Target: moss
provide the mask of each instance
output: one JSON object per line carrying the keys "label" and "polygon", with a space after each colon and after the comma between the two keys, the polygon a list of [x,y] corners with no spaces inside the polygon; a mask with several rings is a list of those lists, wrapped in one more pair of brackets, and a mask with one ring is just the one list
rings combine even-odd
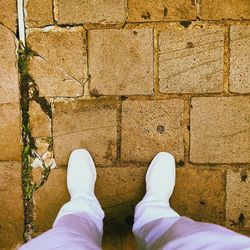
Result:
{"label": "moss", "polygon": [[51,171],[51,168],[44,165],[43,168],[44,166],[42,173],[42,177],[39,183],[37,185],[36,183],[35,189],[37,189],[44,185],[44,184],[48,179],[49,175]]}
{"label": "moss", "polygon": [[28,72],[27,61],[30,52],[32,51],[28,47],[24,47],[20,44],[18,52],[19,56],[18,64],[20,77],[20,85],[21,99],[22,121],[22,136],[23,140],[22,163],[22,175],[23,185],[24,197],[25,201],[29,201],[31,199],[34,188],[34,186],[32,183],[31,172],[30,174],[32,168],[30,162],[30,158],[32,155],[32,149],[35,149],[35,143],[34,139],[31,135],[29,128],[29,85],[32,79]]}
{"label": "moss", "polygon": [[[29,113],[30,91],[30,86],[35,85],[34,81],[29,73],[27,62],[29,57],[37,54],[27,46],[25,47],[20,42],[18,52],[18,68],[20,76],[20,90],[21,98],[20,100],[21,104],[22,126],[22,139],[23,143],[22,158],[22,182],[24,205],[25,220],[24,237],[25,241],[29,240],[32,236],[34,230],[33,221],[33,212],[34,206],[32,198],[34,191],[38,188],[37,184],[33,183],[32,178],[32,168],[31,163],[32,151],[36,149],[35,141],[31,134],[29,126]],[[46,169],[43,174],[42,182],[44,183],[47,180],[50,170]]]}

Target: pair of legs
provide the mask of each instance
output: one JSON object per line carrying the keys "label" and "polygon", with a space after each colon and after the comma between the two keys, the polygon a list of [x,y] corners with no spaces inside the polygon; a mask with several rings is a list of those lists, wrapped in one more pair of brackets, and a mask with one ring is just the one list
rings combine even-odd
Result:
{"label": "pair of legs", "polygon": [[[142,201],[137,204],[135,211],[135,218],[133,228],[133,232],[136,238],[139,249],[173,249],[196,250],[194,249],[229,250],[250,249],[250,239],[220,226],[213,224],[196,222],[188,218],[179,216],[170,206],[169,201],[173,191],[175,183],[175,165],[174,156],[163,152],[156,155],[149,167],[146,176],[146,193]],[[103,232],[103,223],[104,213],[94,193],[96,177],[96,169],[92,158],[88,151],[79,149],[72,152],[69,161],[67,173],[67,185],[71,198],[69,202],[62,207],[53,225],[52,229],[30,241],[21,247],[20,250],[47,250],[51,249],[70,250],[77,250],[84,249],[88,250],[101,249],[101,245]]]}

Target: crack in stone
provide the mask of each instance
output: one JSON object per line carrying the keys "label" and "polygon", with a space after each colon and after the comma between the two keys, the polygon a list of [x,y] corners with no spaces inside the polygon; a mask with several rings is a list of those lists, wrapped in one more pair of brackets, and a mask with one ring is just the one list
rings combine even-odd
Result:
{"label": "crack in stone", "polygon": [[[166,59],[159,61],[162,63],[168,61],[172,61],[170,60],[185,58],[191,56],[202,54],[202,53],[207,52],[209,51],[223,48],[223,45],[220,46],[211,48],[210,48],[206,50],[204,50],[194,53],[189,53],[186,55],[179,56],[175,57],[166,58]],[[168,53],[163,53],[160,55],[164,55]],[[195,45],[194,50],[196,47]]]}
{"label": "crack in stone", "polygon": [[16,38],[18,38],[16,33],[8,27],[2,22],[0,20],[0,25],[4,26],[4,27],[10,31]]}
{"label": "crack in stone", "polygon": [[36,52],[37,54],[33,56],[37,57],[41,58],[41,59],[50,65],[54,67],[58,70],[64,73],[65,75],[66,76],[67,76],[79,83],[83,86],[83,83],[81,81],[70,75],[62,68],[58,66],[55,65],[46,59],[42,56],[40,55]]}
{"label": "crack in stone", "polygon": [[[208,45],[213,44],[224,41],[222,40],[218,40],[208,43],[202,43],[194,46],[194,48],[196,48]],[[175,50],[168,51],[160,53],[159,54],[159,55],[163,55],[171,53],[173,53],[181,51],[187,50],[186,46],[185,48],[183,48]],[[223,47],[223,44],[220,46],[218,47]],[[215,47],[211,48],[212,49]]]}
{"label": "crack in stone", "polygon": [[222,59],[220,58],[216,59],[210,61],[207,61],[198,65],[193,66],[186,69],[173,74],[169,76],[164,78],[163,77],[160,79],[170,79],[172,77],[176,76],[180,74],[182,74],[194,69],[198,68],[202,66],[207,65],[211,63],[214,63]]}

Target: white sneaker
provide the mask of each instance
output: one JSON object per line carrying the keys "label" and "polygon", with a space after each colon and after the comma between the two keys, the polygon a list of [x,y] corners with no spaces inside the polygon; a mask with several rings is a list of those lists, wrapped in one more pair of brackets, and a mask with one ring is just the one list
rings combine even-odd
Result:
{"label": "white sneaker", "polygon": [[70,193],[71,199],[73,199],[77,197],[83,197],[90,194],[94,194],[94,190],[96,179],[96,170],[94,162],[90,154],[87,150],[83,149],[76,149],[71,153],[68,164],[67,175],[67,185],[69,193]]}
{"label": "white sneaker", "polygon": [[150,165],[147,171],[146,178],[146,197],[152,200],[162,200],[169,201],[174,189],[176,176],[175,173],[175,161],[174,157],[170,154],[165,152],[159,152],[154,158],[150,164]]}
{"label": "white sneaker", "polygon": [[175,218],[172,223],[179,218],[179,214],[170,207],[169,200],[173,192],[175,184],[175,162],[174,158],[171,154],[164,152],[160,152],[155,156],[150,165],[147,171],[146,178],[146,193],[142,200],[136,205],[135,212],[133,230],[134,233],[148,223],[156,220],[162,218]]}
{"label": "white sneaker", "polygon": [[58,214],[54,222],[54,227],[58,220],[64,216],[70,214],[78,214],[87,213],[96,225],[99,231],[102,232],[103,224],[104,213],[99,202],[96,197],[94,191],[95,184],[96,178],[96,172],[95,165],[92,158],[90,154],[87,150],[83,149],[75,149],[71,154],[69,160],[67,172],[67,186],[71,197],[70,201],[63,205]]}

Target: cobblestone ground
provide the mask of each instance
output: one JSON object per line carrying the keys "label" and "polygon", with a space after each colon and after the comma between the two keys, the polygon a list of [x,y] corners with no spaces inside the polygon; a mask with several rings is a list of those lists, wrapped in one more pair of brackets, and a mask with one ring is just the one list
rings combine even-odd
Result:
{"label": "cobblestone ground", "polygon": [[132,235],[127,232],[131,226],[134,206],[142,198],[144,191],[144,178],[147,167],[153,156],[160,151],[168,151],[175,155],[177,167],[177,182],[172,201],[172,207],[181,214],[197,220],[217,223],[247,234],[250,229],[250,180],[249,176],[250,162],[250,2],[246,0],[157,1],[123,0],[114,1],[94,0],[87,4],[81,0],[68,1],[64,0],[26,0],[25,13],[27,48],[20,47],[18,43],[16,0],[0,0],[0,195],[0,249],[14,249],[23,242],[49,229],[59,209],[69,198],[65,184],[67,160],[71,151],[80,147],[87,148],[92,154],[97,166],[98,177],[96,187],[96,193],[106,213],[104,249],[135,249]]}

